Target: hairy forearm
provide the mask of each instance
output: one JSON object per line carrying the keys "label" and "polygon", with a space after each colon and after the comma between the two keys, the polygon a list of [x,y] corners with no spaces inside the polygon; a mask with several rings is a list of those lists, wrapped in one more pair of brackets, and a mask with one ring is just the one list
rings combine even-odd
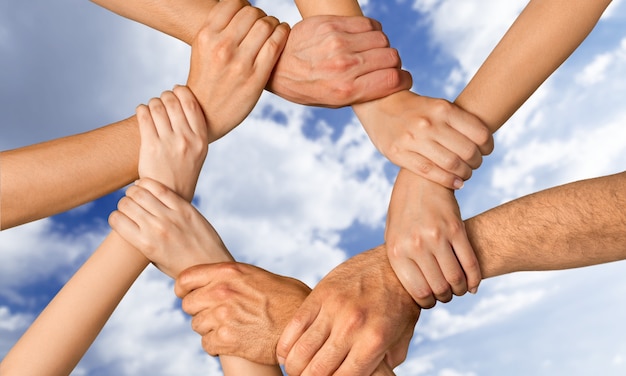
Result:
{"label": "hairy forearm", "polygon": [[613,175],[580,181],[542,191],[507,203],[467,220],[466,229],[480,263],[481,270],[484,278],[520,271],[539,270],[557,270],[581,267],[626,259],[626,202],[626,172]]}
{"label": "hairy forearm", "polygon": [[112,192],[137,179],[139,136],[135,116],[116,123],[88,132],[0,153],[2,167],[0,171],[0,196],[2,212],[0,228],[5,229],[62,212]]}
{"label": "hairy forearm", "polygon": [[610,0],[589,1],[585,0],[532,0],[519,16],[456,100],[456,104],[477,116],[494,132],[502,126],[506,121],[530,96],[571,54],[589,34],[610,2]]}
{"label": "hairy forearm", "polygon": [[70,373],[87,350],[129,288],[148,264],[148,260],[122,239],[113,231],[94,253],[59,292],[0,363],[0,374],[8,376],[35,375],[66,375]]}
{"label": "hairy forearm", "polygon": [[208,12],[217,2],[217,0],[135,0],[131,1],[123,0],[91,0],[95,3],[115,13],[153,28],[178,39],[190,45],[193,39],[204,23]]}

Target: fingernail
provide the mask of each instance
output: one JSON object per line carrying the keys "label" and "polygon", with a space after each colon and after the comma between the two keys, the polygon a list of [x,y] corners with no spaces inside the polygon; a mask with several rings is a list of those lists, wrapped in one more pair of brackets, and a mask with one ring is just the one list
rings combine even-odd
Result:
{"label": "fingernail", "polygon": [[455,189],[459,189],[463,188],[464,184],[463,180],[456,178],[453,183],[453,185]]}
{"label": "fingernail", "polygon": [[280,365],[284,365],[285,361],[285,358],[278,356],[278,362]]}
{"label": "fingernail", "polygon": [[477,293],[478,287],[475,287],[471,289],[468,291],[472,294],[476,294]]}

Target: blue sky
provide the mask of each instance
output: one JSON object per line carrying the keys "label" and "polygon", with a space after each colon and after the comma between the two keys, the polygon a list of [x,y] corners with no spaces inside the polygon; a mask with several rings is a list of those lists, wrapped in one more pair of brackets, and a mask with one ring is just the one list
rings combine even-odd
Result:
{"label": "blue sky", "polygon": [[[382,242],[386,209],[396,169],[377,153],[349,109],[331,110],[304,108],[266,93],[249,119],[231,134],[212,145],[197,191],[196,205],[209,218],[237,258],[314,284],[328,271],[348,257]],[[0,112],[3,116],[0,149],[9,149],[92,129],[131,116],[135,107],[186,79],[189,49],[180,42],[115,15],[89,2],[36,0],[0,3]],[[483,375],[623,375],[626,371],[624,262],[570,271],[547,273],[520,273],[484,281],[477,296],[466,296],[422,313],[406,363],[396,370],[398,375],[466,376]],[[509,200],[557,184],[622,171],[626,163],[626,144],[622,130],[626,123],[626,3],[615,0],[590,37],[496,135],[496,149],[457,197],[465,218]],[[417,93],[454,99],[525,4],[522,0],[370,0],[362,3],[367,14],[379,20],[414,78]],[[64,214],[0,233],[0,356],[4,355],[45,304],[97,246],[107,231],[106,218],[120,196],[119,192]],[[152,267],[140,277],[77,369],[74,375],[219,375],[217,362],[202,352],[199,338],[191,329],[174,296],[171,282]],[[290,0],[260,0],[255,4],[293,25],[299,18]]]}

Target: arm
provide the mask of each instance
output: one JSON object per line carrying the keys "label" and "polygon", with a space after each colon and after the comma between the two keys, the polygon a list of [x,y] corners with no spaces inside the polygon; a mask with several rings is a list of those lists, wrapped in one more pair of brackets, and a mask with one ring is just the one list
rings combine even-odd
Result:
{"label": "arm", "polygon": [[[475,292],[481,276],[477,258],[467,237],[453,192],[403,168],[398,176],[391,199],[385,236],[391,264],[402,283],[421,306],[428,307],[434,305],[435,299],[449,301],[453,293],[459,295],[468,289]],[[536,2],[527,8],[485,65],[457,100],[458,106],[480,117],[487,124],[490,133],[495,132],[510,115],[571,52],[591,29],[608,3],[604,1],[596,3],[576,2],[575,8],[568,8],[570,3],[557,2]],[[369,126],[366,121],[373,121],[373,127],[377,124],[390,124],[381,121],[395,113],[406,123],[420,119],[419,111],[413,113],[403,105],[416,107],[419,103],[403,91],[385,98],[353,107],[376,145],[374,134],[377,130]],[[330,1],[318,2],[302,0],[298,4],[305,15],[318,9],[329,11],[356,12],[355,1],[346,0],[340,3]],[[538,65],[537,69],[515,69],[495,61],[511,55],[512,62],[520,57],[515,51],[519,44],[526,58],[524,68],[533,67],[532,58],[544,54],[542,48],[555,49],[549,57],[555,61]],[[288,355],[303,331],[295,319],[290,325],[298,329],[281,337],[278,353],[284,357]],[[548,43],[521,43],[520,39],[542,39],[530,31],[546,29]],[[332,348],[346,355],[351,344],[327,342],[323,346]],[[292,356],[301,368],[304,363],[301,359],[311,359],[316,349],[308,353]],[[501,91],[512,82],[521,86],[521,90],[513,90],[514,95]],[[311,343],[309,339],[304,347],[319,349],[323,343]],[[579,31],[563,30],[572,25],[581,24]],[[555,17],[565,21],[543,23],[549,17]],[[480,87],[490,82],[496,83],[484,90]],[[480,145],[480,133],[475,133],[474,137]],[[441,119],[442,111],[433,117]],[[313,319],[306,324],[315,325]],[[580,21],[573,23],[572,16]],[[494,115],[485,118],[486,112]],[[327,317],[316,318],[323,322]],[[485,148],[482,153],[491,151]],[[450,255],[456,256],[457,262]]]}
{"label": "arm", "polygon": [[[69,374],[87,350],[131,285],[150,262],[113,231],[105,239],[101,245],[47,306],[7,355],[0,366],[2,374],[16,375],[31,374]],[[140,150],[139,176],[152,176],[161,180],[191,200],[197,177],[207,150],[205,140],[207,132],[202,113],[192,106],[195,101],[189,89],[178,87],[178,97],[172,92],[163,93],[162,98],[150,100],[150,108],[141,105],[137,110],[140,125],[142,144]],[[172,126],[162,116],[166,110],[173,114]],[[182,145],[186,153],[181,152],[176,147]]]}
{"label": "arm", "polygon": [[[605,0],[595,2],[552,0],[548,1],[531,1],[514,23],[454,103],[477,116],[488,126],[490,133],[496,132],[554,70],[563,63],[591,31],[610,2]],[[445,253],[436,257],[442,267],[438,269],[429,254],[437,255],[439,250],[447,248],[446,243],[441,244],[440,234],[450,242],[467,275],[469,270],[468,285],[471,292],[479,286],[476,278],[476,261],[467,242],[454,194],[403,168],[397,178],[391,200],[385,237],[392,265],[406,288],[423,307],[433,306],[435,302],[430,292],[440,301],[448,301],[452,296],[441,275],[450,283],[453,294],[457,295],[464,290],[455,286],[455,282],[463,280],[460,269],[448,266],[452,262],[445,260]],[[433,207],[433,196],[442,202],[437,207]]]}
{"label": "arm", "polygon": [[1,167],[0,172],[0,206],[2,210],[0,229],[5,229],[68,210],[114,191],[137,179],[137,171],[139,140],[136,117],[134,116],[119,122],[88,132],[23,148],[0,152]]}
{"label": "arm", "polygon": [[[250,265],[229,263],[197,266],[184,271],[176,281],[176,292],[183,300],[183,309],[193,317],[192,324],[194,330],[203,336],[203,346],[207,352],[236,355],[257,361],[272,361],[276,355],[273,350],[277,338],[295,313],[302,322],[308,321],[322,309],[347,317],[368,317],[368,323],[356,321],[352,335],[357,337],[356,343],[370,343],[382,333],[394,333],[392,328],[405,327],[404,337],[399,336],[398,349],[405,345],[405,351],[387,351],[387,362],[394,367],[403,361],[419,310],[403,287],[386,259],[386,247],[382,245],[372,250],[359,254],[333,270],[329,275],[334,281],[334,289],[331,294],[313,291],[308,299],[309,289],[294,279],[279,276]],[[593,265],[626,259],[626,214],[621,210],[626,204],[626,172],[618,174],[580,181],[534,193],[489,210],[465,221],[468,234],[478,258],[485,279],[513,272],[531,270],[559,270]],[[238,339],[238,333],[255,333],[255,340],[242,344]],[[351,292],[354,279],[365,279],[364,283]],[[385,331],[373,324],[379,320],[389,323]],[[396,308],[378,312],[378,307],[387,307],[387,303]],[[369,298],[355,298],[360,294],[366,294]],[[376,275],[376,283],[367,283]],[[219,333],[235,333],[229,337]],[[305,309],[296,310],[301,303]],[[373,355],[385,350],[377,349]],[[329,283],[326,278],[319,283]],[[317,299],[320,306],[312,304]],[[264,319],[252,321],[251,317]],[[270,304],[258,304],[265,301]]]}
{"label": "arm", "polygon": [[[382,97],[399,90],[410,88],[412,83],[411,74],[400,69],[400,60],[395,51],[389,48],[387,40],[377,22],[361,17],[340,17],[315,17],[295,25],[283,52],[267,85],[268,90],[288,100],[301,104],[331,107],[338,107]],[[92,0],[93,2],[118,14],[163,32],[191,45],[210,10],[219,1],[213,0],[160,0],[154,1]]]}

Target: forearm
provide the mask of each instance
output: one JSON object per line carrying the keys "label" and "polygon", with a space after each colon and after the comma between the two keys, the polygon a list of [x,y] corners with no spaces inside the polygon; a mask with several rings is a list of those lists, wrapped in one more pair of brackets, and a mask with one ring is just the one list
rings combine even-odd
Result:
{"label": "forearm", "polygon": [[506,121],[530,96],[571,54],[589,34],[610,2],[610,0],[589,1],[585,0],[532,0],[519,16],[456,100],[456,104],[477,116],[494,132],[502,126]]}
{"label": "forearm", "polygon": [[65,211],[114,191],[137,179],[137,172],[139,137],[135,116],[119,122],[88,132],[0,153],[2,167],[0,171],[0,206],[2,210],[0,228],[5,229]]}
{"label": "forearm", "polygon": [[206,20],[207,12],[218,2],[214,0],[136,0],[132,1],[122,0],[93,0],[91,1],[107,9],[124,17],[141,23],[178,39],[190,45],[193,39]]}
{"label": "forearm", "polygon": [[8,376],[37,375],[68,375],[83,356],[131,285],[148,264],[148,260],[117,235],[113,231],[94,253],[59,292],[5,357],[0,366],[0,374]]}
{"label": "forearm", "polygon": [[626,259],[626,213],[623,209],[626,205],[626,171],[622,173],[599,178],[580,181],[538,192],[507,203],[485,212],[466,221],[466,230],[480,263],[480,267],[484,278],[520,271],[539,270],[557,270],[581,267]]}

